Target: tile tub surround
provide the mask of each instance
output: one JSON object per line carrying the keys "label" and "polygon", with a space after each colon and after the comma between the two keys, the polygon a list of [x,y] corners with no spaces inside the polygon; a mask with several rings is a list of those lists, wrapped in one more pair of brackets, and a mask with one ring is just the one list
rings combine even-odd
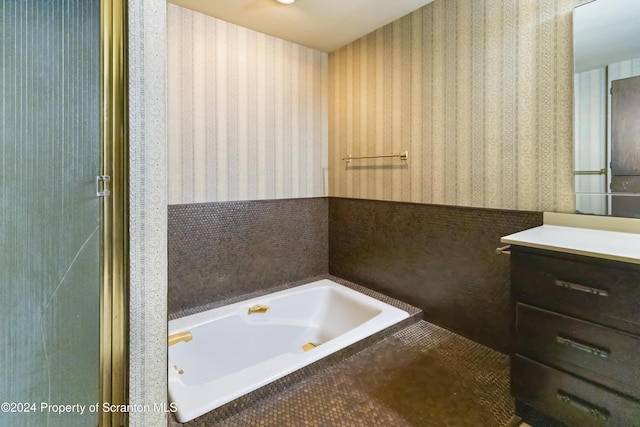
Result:
{"label": "tile tub surround", "polygon": [[220,426],[233,427],[255,426],[276,427],[286,426],[385,427],[389,426],[400,427],[422,426],[427,427],[454,426],[458,427],[505,426],[513,414],[513,401],[509,395],[509,365],[507,356],[423,321],[419,321],[388,336],[383,340],[296,384],[265,396],[261,401],[224,420],[198,419],[184,425],[190,427]]}
{"label": "tile tub surround", "polygon": [[507,353],[509,334],[509,256],[495,254],[495,248],[501,245],[500,236],[542,225],[542,212],[513,211],[353,199],[330,198],[329,207],[329,273],[352,281],[421,308],[425,313],[425,319],[496,350]]}
{"label": "tile tub surround", "polygon": [[[247,295],[231,298],[227,300],[208,304],[171,315],[173,319],[197,313],[230,304],[302,285],[323,279],[328,279],[400,309],[407,311],[410,316],[394,325],[372,335],[279,379],[184,424],[186,426],[208,426],[217,424],[243,411],[249,410],[260,406],[260,402],[272,396],[283,392],[290,387],[342,361],[348,357],[364,349],[422,319],[422,311],[415,307],[356,284],[327,274],[321,276],[257,291]],[[170,426],[181,426],[173,416],[169,416]]]}
{"label": "tile tub surround", "polygon": [[206,303],[195,307],[180,311],[174,312],[169,314],[169,320],[172,320],[231,304],[288,289],[309,283],[324,279],[328,279],[398,308],[406,311],[412,316],[417,315],[423,312],[416,307],[354,283],[328,274],[321,275],[294,282],[287,283],[273,287],[261,289],[252,293],[233,297],[225,300]]}
{"label": "tile tub surround", "polygon": [[261,290],[285,283],[293,282],[328,273],[328,201],[325,197],[299,199],[206,203],[169,206],[168,215],[169,314]]}

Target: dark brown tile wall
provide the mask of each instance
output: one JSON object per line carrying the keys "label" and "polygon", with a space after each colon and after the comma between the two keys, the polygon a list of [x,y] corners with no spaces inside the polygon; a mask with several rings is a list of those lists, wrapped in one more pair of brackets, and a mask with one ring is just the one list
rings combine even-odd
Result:
{"label": "dark brown tile wall", "polygon": [[352,281],[420,308],[424,311],[427,320],[499,351],[507,352],[509,332],[509,256],[495,254],[495,248],[501,246],[499,237],[542,224],[542,212],[511,211],[353,199],[329,198],[329,274]]}
{"label": "dark brown tile wall", "polygon": [[207,203],[169,206],[168,215],[169,314],[286,283],[293,282],[328,273],[328,200],[324,198]]}
{"label": "dark brown tile wall", "polygon": [[501,236],[539,225],[542,221],[542,213],[485,209],[339,198],[298,199],[195,204],[169,206],[169,313],[175,313],[273,287],[329,273],[363,285],[418,307],[425,311],[425,319],[504,353],[508,350],[509,320],[509,256],[494,254]]}

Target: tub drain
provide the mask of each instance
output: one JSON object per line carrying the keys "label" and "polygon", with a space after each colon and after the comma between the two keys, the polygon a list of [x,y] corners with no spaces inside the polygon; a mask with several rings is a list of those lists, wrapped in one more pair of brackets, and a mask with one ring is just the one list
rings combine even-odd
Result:
{"label": "tub drain", "polygon": [[320,344],[317,344],[309,342],[309,343],[304,344],[302,347],[302,349],[306,352],[313,349],[319,345]]}

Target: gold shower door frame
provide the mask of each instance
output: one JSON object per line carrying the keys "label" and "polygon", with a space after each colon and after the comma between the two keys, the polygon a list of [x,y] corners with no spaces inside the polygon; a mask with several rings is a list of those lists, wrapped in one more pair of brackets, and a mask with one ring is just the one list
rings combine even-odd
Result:
{"label": "gold shower door frame", "polygon": [[[102,96],[101,100],[102,128],[102,175],[110,175],[110,195],[102,198],[102,247],[100,335],[100,404],[123,405],[128,404],[128,355],[129,237],[128,233],[129,217],[129,193],[128,95],[127,24],[127,0],[101,0],[101,66]],[[129,424],[126,412],[100,412],[99,426],[124,426]]]}

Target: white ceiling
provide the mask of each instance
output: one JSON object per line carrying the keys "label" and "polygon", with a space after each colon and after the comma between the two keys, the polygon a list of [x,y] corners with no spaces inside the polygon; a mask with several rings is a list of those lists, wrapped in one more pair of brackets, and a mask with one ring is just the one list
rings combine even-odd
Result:
{"label": "white ceiling", "polygon": [[578,7],[574,11],[574,46],[575,72],[587,71],[621,61],[640,57],[640,0],[598,0]]}
{"label": "white ceiling", "polygon": [[293,5],[283,5],[273,0],[169,0],[174,4],[209,15],[228,22],[321,51],[331,52],[411,12],[433,1],[434,0],[297,0]]}

